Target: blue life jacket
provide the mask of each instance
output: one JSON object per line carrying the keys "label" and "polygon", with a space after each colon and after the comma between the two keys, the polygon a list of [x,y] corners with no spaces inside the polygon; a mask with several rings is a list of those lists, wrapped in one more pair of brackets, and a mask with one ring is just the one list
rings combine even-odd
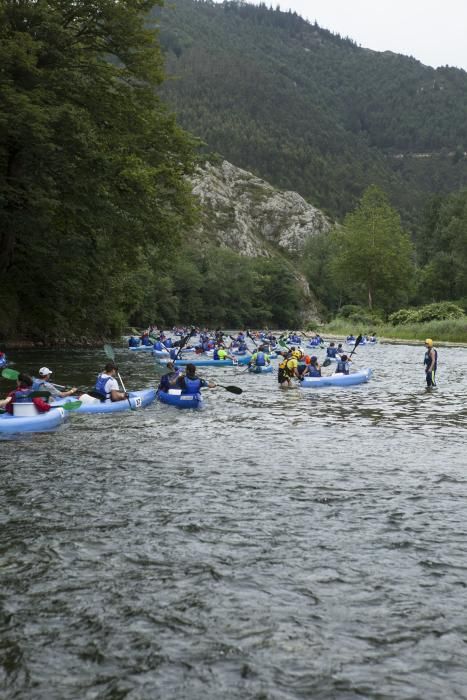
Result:
{"label": "blue life jacket", "polygon": [[160,340],[159,340],[154,343],[154,349],[160,351],[166,350],[165,346],[164,346]]}
{"label": "blue life jacket", "polygon": [[140,340],[137,338],[133,336],[128,340],[128,346],[131,347],[138,347],[140,343]]}
{"label": "blue life jacket", "polygon": [[266,365],[266,361],[264,352],[260,351],[257,354],[255,363],[257,367],[258,366],[264,366]]}
{"label": "blue life jacket", "polygon": [[213,360],[219,360],[218,348],[216,348],[213,353]]}
{"label": "blue life jacket", "polygon": [[326,353],[327,353],[327,357],[334,358],[336,357],[337,352],[337,348],[333,347],[328,347]]}
{"label": "blue life jacket", "polygon": [[348,362],[342,360],[338,360],[336,368],[335,373],[342,373],[348,375],[349,373],[349,366]]}
{"label": "blue life jacket", "polygon": [[37,378],[33,380],[31,391],[35,392],[38,391],[42,391],[43,389],[44,384],[46,383],[44,379]]}
{"label": "blue life jacket", "polygon": [[183,393],[191,394],[195,394],[199,392],[202,385],[202,381],[198,378],[192,379],[185,376],[184,379],[184,383],[185,389],[184,387]]}
{"label": "blue life jacket", "polygon": [[175,360],[178,356],[179,349],[175,348],[171,348],[169,352],[169,355],[172,360]]}
{"label": "blue life jacket", "polygon": [[30,394],[32,390],[29,386],[26,388],[18,388],[13,395],[13,399],[14,403],[18,403],[31,402]]}
{"label": "blue life jacket", "polygon": [[142,338],[142,345],[147,346],[153,345],[153,344],[147,335]]}
{"label": "blue life jacket", "polygon": [[171,372],[166,374],[161,377],[158,389],[166,393],[172,388],[171,381],[173,382],[180,372],[180,370],[175,370],[177,371]]}
{"label": "blue life jacket", "polygon": [[172,343],[172,339],[170,338],[166,338],[168,339],[164,340],[164,343],[163,343],[166,348],[171,348],[173,344]]}
{"label": "blue life jacket", "polygon": [[310,365],[309,370],[309,376],[312,377],[320,377],[321,375],[321,370],[312,365]]}
{"label": "blue life jacket", "polygon": [[111,396],[110,392],[106,392],[105,387],[106,384],[111,377],[107,375],[104,378],[103,374],[100,374],[97,379],[94,390],[99,393],[103,396],[105,396],[105,400],[110,400]]}

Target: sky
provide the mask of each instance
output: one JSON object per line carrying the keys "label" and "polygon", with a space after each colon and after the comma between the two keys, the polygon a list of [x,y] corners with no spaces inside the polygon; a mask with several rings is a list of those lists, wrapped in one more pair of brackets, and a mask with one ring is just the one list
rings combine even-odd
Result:
{"label": "sky", "polygon": [[425,64],[435,67],[447,65],[467,69],[467,0],[261,0],[268,6],[279,7],[283,10],[291,9],[312,22],[316,21],[322,27],[354,40],[358,45],[379,51],[389,50],[416,58]]}

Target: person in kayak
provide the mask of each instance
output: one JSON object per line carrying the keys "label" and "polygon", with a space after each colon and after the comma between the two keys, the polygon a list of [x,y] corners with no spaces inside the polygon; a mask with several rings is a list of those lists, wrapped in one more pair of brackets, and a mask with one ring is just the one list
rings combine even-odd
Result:
{"label": "person in kayak", "polygon": [[335,374],[340,373],[347,375],[350,373],[350,364],[348,364],[352,361],[348,358],[346,354],[343,354],[337,362],[336,371],[335,369]]}
{"label": "person in kayak", "polygon": [[53,371],[46,367],[42,367],[39,371],[39,378],[33,379],[32,391],[45,391],[49,392],[52,399],[63,398],[74,395],[77,391],[77,387],[72,387],[68,390],[61,391],[53,384],[49,380]]}
{"label": "person in kayak", "polygon": [[224,360],[231,359],[232,361],[236,361],[236,358],[232,357],[227,351],[223,343],[219,343],[219,345],[214,349],[213,354],[213,360]]}
{"label": "person in kayak", "polygon": [[104,368],[104,372],[99,374],[93,391],[102,396],[102,400],[115,402],[128,399],[128,394],[120,390],[116,377],[118,370],[118,368],[113,361],[109,361]]}
{"label": "person in kayak", "polygon": [[330,342],[330,344],[326,350],[326,356],[329,358],[335,358],[337,353],[337,349],[334,342]]}
{"label": "person in kayak", "polygon": [[157,390],[167,393],[171,388],[175,388],[177,380],[181,372],[180,370],[175,368],[173,362],[168,362],[166,366],[168,371],[161,377],[159,385]]}
{"label": "person in kayak", "polygon": [[425,347],[426,349],[424,359],[424,364],[426,376],[426,380],[427,388],[436,387],[435,377],[437,369],[437,364],[438,354],[437,350],[433,346],[433,340],[429,338],[425,340]]}
{"label": "person in kayak", "polygon": [[212,382],[199,377],[196,374],[196,367],[191,363],[186,365],[185,374],[180,375],[177,379],[176,386],[182,390],[182,394],[195,394],[199,393],[202,387],[214,388],[216,385]]}
{"label": "person in kayak", "polygon": [[259,367],[266,366],[270,364],[270,357],[265,351],[263,346],[260,346],[252,355],[248,363],[248,367]]}
{"label": "person in kayak", "polygon": [[321,377],[321,368],[319,364],[317,356],[312,355],[310,359],[310,363],[307,365],[306,370],[301,374],[302,378],[306,376],[313,377]]}
{"label": "person in kayak", "polygon": [[33,380],[28,374],[20,373],[17,379],[17,387],[8,394],[4,405],[6,412],[13,416],[14,412],[14,408],[13,407],[15,403],[33,403],[39,412],[43,413],[49,411],[51,407],[43,397],[36,397],[32,398],[31,394],[33,390]]}

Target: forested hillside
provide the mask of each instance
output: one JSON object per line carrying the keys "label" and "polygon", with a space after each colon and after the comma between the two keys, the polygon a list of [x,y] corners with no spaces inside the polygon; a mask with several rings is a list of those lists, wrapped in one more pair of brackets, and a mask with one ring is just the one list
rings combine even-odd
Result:
{"label": "forested hillside", "polygon": [[467,73],[448,67],[435,70],[407,56],[370,51],[306,21],[294,13],[234,2],[219,4],[202,0],[178,0],[152,12],[158,23],[168,72],[174,79],[165,83],[162,90],[184,127],[204,140],[208,150],[216,151],[235,164],[257,174],[279,187],[294,190],[334,217],[342,217],[354,206],[368,184],[377,184],[387,192],[407,223],[417,221],[427,195],[434,192],[446,193],[467,184]]}

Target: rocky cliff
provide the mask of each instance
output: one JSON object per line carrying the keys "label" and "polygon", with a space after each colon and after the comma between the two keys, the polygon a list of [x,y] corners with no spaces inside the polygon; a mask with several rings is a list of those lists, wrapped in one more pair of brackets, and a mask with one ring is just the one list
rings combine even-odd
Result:
{"label": "rocky cliff", "polygon": [[206,163],[203,168],[199,168],[193,179],[193,192],[200,200],[202,221],[200,229],[201,234],[217,241],[223,246],[230,248],[243,255],[269,257],[281,251],[294,255],[300,254],[308,238],[320,232],[328,231],[332,225],[322,212],[309,204],[296,192],[280,191],[261,179],[246,171],[236,167],[224,160],[220,165]]}

